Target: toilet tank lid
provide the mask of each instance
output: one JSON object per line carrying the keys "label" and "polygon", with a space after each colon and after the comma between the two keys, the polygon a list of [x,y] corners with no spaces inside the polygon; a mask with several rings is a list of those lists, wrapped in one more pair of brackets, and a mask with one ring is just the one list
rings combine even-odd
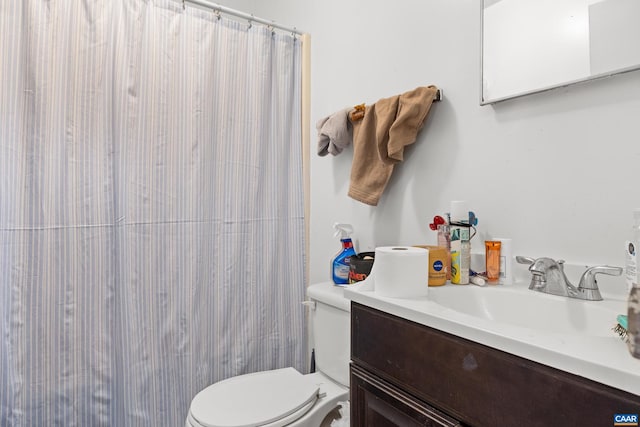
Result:
{"label": "toilet tank lid", "polygon": [[350,312],[350,300],[344,296],[344,287],[333,284],[333,282],[324,282],[315,284],[309,286],[307,290],[307,294],[310,299],[329,305],[333,306],[343,311]]}
{"label": "toilet tank lid", "polygon": [[303,375],[292,367],[254,373],[233,377],[214,384],[204,389],[195,396],[191,404],[190,411],[191,415],[200,425],[208,427],[251,427],[269,424],[286,417],[306,406],[310,407],[317,399],[320,387],[308,376]]}

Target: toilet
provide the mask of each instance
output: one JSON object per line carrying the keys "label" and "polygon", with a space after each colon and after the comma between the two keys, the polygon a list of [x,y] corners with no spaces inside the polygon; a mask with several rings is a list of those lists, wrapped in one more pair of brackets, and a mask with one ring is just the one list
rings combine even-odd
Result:
{"label": "toilet", "polygon": [[242,375],[223,380],[207,387],[196,395],[191,403],[184,427],[263,427],[298,426],[311,427],[328,426],[338,404],[348,400],[350,345],[350,301],[343,296],[343,288],[329,282],[311,285],[307,290],[311,329],[310,339],[314,347],[316,372],[304,375],[291,367]]}

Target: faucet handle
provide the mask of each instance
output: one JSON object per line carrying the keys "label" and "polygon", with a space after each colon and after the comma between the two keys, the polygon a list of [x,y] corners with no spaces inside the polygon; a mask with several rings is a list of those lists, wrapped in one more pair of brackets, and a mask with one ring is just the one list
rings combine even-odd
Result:
{"label": "faucet handle", "polygon": [[516,256],[516,261],[521,264],[524,264],[529,265],[534,263],[535,261],[535,259],[530,257],[520,256]]}
{"label": "faucet handle", "polygon": [[606,266],[596,266],[588,268],[581,277],[578,288],[579,292],[585,295],[585,299],[598,301],[603,299],[598,288],[596,277],[597,274],[605,274],[615,276],[620,276],[624,270],[620,267]]}
{"label": "faucet handle", "polygon": [[596,266],[588,268],[583,274],[580,280],[579,285],[579,289],[598,289],[597,285],[596,274],[605,274],[613,276],[620,276],[624,270],[620,267],[618,267],[603,265],[605,266]]}

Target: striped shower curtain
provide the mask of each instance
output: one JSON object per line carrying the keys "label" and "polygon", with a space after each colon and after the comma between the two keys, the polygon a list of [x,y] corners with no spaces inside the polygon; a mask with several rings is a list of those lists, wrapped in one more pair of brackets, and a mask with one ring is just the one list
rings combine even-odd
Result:
{"label": "striped shower curtain", "polygon": [[304,270],[304,231],[300,107],[300,41],[288,34],[273,33],[263,26],[240,23],[174,0],[0,0],[0,426],[183,426],[192,397],[207,385],[232,375],[287,366],[305,369]]}

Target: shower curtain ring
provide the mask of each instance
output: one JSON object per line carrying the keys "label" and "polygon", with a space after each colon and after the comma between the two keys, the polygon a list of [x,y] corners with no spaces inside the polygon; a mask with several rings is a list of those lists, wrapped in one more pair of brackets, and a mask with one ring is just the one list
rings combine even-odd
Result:
{"label": "shower curtain ring", "polygon": [[221,10],[219,9],[215,9],[214,12],[214,14],[219,22],[220,18],[221,20]]}

